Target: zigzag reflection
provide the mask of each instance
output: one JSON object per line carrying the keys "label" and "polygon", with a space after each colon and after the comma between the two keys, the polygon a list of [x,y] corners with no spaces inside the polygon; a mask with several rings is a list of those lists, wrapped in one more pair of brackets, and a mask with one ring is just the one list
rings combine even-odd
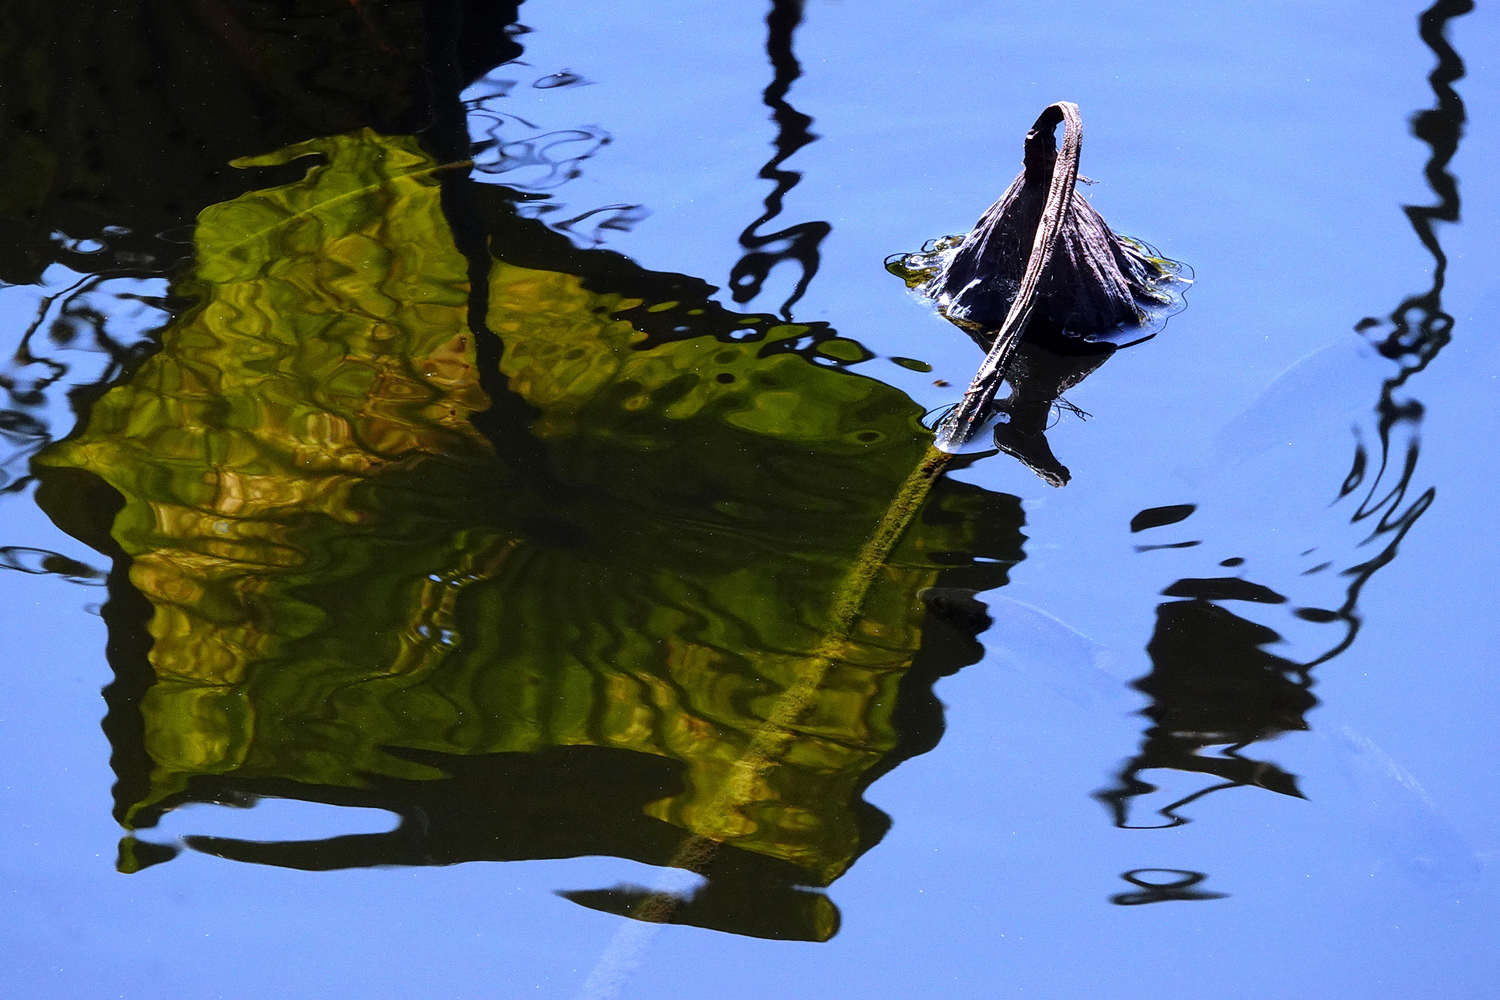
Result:
{"label": "zigzag reflection", "polygon": [[[1119,827],[1167,828],[1190,822],[1182,808],[1216,791],[1251,786],[1300,797],[1296,778],[1274,764],[1245,757],[1245,749],[1287,732],[1309,729],[1304,714],[1319,702],[1312,693],[1314,669],[1345,652],[1360,633],[1359,596],[1373,575],[1396,559],[1402,539],[1436,499],[1436,488],[1416,489],[1423,404],[1402,393],[1411,377],[1425,369],[1452,338],[1453,318],[1441,308],[1448,263],[1434,224],[1459,220],[1460,204],[1456,180],[1448,169],[1463,134],[1466,111],[1452,84],[1464,76],[1464,63],[1446,39],[1448,22],[1473,10],[1472,0],[1440,0],[1419,17],[1419,35],[1438,60],[1429,78],[1437,106],[1414,115],[1411,131],[1432,150],[1423,173],[1438,203],[1404,208],[1416,234],[1433,259],[1431,287],[1402,300],[1386,319],[1365,318],[1354,327],[1398,370],[1383,379],[1374,411],[1373,452],[1359,428],[1351,468],[1338,490],[1334,508],[1355,499],[1346,523],[1364,532],[1351,538],[1342,558],[1310,549],[1301,558],[1317,562],[1277,589],[1302,589],[1321,580],[1342,582],[1325,606],[1289,601],[1274,590],[1234,577],[1180,580],[1163,592],[1186,600],[1161,604],[1149,650],[1154,669],[1133,685],[1153,700],[1143,714],[1152,721],[1141,750],[1122,767],[1115,786],[1097,793]],[[1236,615],[1222,605],[1228,599],[1287,605],[1297,621],[1340,630],[1334,642],[1310,638],[1321,650],[1297,659],[1273,654],[1265,648],[1284,639],[1280,631]],[[1218,781],[1154,808],[1155,818],[1138,820],[1133,815],[1159,788],[1142,775],[1153,768],[1200,774]],[[1244,561],[1233,557],[1220,564],[1231,568]]]}

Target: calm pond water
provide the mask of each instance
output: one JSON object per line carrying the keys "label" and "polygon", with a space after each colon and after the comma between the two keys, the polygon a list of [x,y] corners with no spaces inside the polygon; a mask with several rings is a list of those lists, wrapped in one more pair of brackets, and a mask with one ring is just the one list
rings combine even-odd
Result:
{"label": "calm pond water", "polygon": [[[0,682],[6,997],[1039,997],[1493,997],[1500,898],[1500,694],[1489,578],[1500,554],[1492,443],[1499,431],[1500,25],[1489,5],[1188,0],[1165,9],[1102,0],[760,3],[415,0],[13,0],[0,11],[0,311],[5,347],[0,559],[9,655]],[[1192,267],[1188,305],[1151,339],[1119,351],[1048,410],[1047,444],[1072,481],[1054,489],[1012,454],[970,449],[898,518],[942,410],[956,403],[984,355],[882,263],[969,228],[1016,175],[1030,122],[1060,99],[1082,107],[1084,194],[1115,228]]]}

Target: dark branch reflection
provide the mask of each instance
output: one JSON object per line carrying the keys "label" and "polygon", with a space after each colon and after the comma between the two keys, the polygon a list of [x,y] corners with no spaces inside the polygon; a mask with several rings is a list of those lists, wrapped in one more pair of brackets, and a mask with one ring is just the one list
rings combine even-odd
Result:
{"label": "dark branch reflection", "polygon": [[801,181],[801,172],[783,169],[782,163],[819,137],[809,129],[814,119],[796,110],[786,99],[793,83],[802,73],[793,50],[793,38],[803,16],[804,0],[774,0],[766,22],[768,29],[767,50],[774,73],[773,81],[764,92],[764,102],[770,108],[779,133],[774,141],[775,154],[759,172],[759,176],[776,184],[765,200],[765,212],[747,227],[740,236],[740,244],[747,251],[732,269],[729,285],[735,303],[748,303],[760,294],[773,269],[784,262],[794,262],[800,270],[794,290],[778,310],[789,320],[792,307],[802,298],[819,267],[821,241],[830,233],[831,225],[824,221],[803,222],[767,234],[760,231],[782,213],[784,197]]}
{"label": "dark branch reflection", "polygon": [[[1473,10],[1472,0],[1441,0],[1419,16],[1419,36],[1438,59],[1429,79],[1437,105],[1412,117],[1412,132],[1432,150],[1423,173],[1438,202],[1432,205],[1404,207],[1417,237],[1433,257],[1431,287],[1402,300],[1386,319],[1364,318],[1355,327],[1399,368],[1382,382],[1375,408],[1374,455],[1362,438],[1336,499],[1356,502],[1349,523],[1369,528],[1349,566],[1327,561],[1308,570],[1307,575],[1335,569],[1348,580],[1340,606],[1288,608],[1297,619],[1338,629],[1340,636],[1318,655],[1296,663],[1266,650],[1283,639],[1279,632],[1235,614],[1222,605],[1229,600],[1287,603],[1275,590],[1238,578],[1179,580],[1163,594],[1188,599],[1159,605],[1155,630],[1148,648],[1153,671],[1132,685],[1153,699],[1144,713],[1152,722],[1140,752],[1125,763],[1115,786],[1097,794],[1121,827],[1173,827],[1190,821],[1179,809],[1215,791],[1250,786],[1300,797],[1295,776],[1242,753],[1251,746],[1289,732],[1309,729],[1304,715],[1319,702],[1312,694],[1313,669],[1348,650],[1360,630],[1359,598],[1367,580],[1397,557],[1400,542],[1437,496],[1431,486],[1411,497],[1420,450],[1421,402],[1401,394],[1409,379],[1428,365],[1451,339],[1453,319],[1441,306],[1447,263],[1435,224],[1460,220],[1458,184],[1448,168],[1464,132],[1465,106],[1451,85],[1464,76],[1464,63],[1446,39],[1448,22]],[[1142,798],[1160,790],[1141,775],[1155,768],[1206,775],[1216,781],[1157,808],[1153,819],[1141,820],[1131,814]]]}

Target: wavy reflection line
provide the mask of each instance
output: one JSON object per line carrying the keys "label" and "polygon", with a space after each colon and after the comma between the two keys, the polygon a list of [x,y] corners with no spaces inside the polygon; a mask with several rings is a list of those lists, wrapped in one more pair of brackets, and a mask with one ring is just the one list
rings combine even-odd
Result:
{"label": "wavy reflection line", "polygon": [[[1357,524],[1379,514],[1369,540],[1392,535],[1382,550],[1366,562],[1343,571],[1352,578],[1344,605],[1336,613],[1348,627],[1345,639],[1305,666],[1308,670],[1337,656],[1352,645],[1361,624],[1356,605],[1364,585],[1375,572],[1395,558],[1401,540],[1437,497],[1435,487],[1429,487],[1403,509],[1420,453],[1419,429],[1426,410],[1417,399],[1398,399],[1396,394],[1412,376],[1425,369],[1452,339],[1453,317],[1441,308],[1448,261],[1435,229],[1435,222],[1459,222],[1461,205],[1457,181],[1448,168],[1459,147],[1466,121],[1465,105],[1452,84],[1465,76],[1465,64],[1445,36],[1448,22],[1475,9],[1472,0],[1440,0],[1419,16],[1419,35],[1439,60],[1427,78],[1437,100],[1437,106],[1417,113],[1411,120],[1411,132],[1432,149],[1423,174],[1438,200],[1438,204],[1402,206],[1417,236],[1433,258],[1432,284],[1427,291],[1406,297],[1389,315],[1390,331],[1377,341],[1373,333],[1385,324],[1372,317],[1361,320],[1356,329],[1370,338],[1381,355],[1399,364],[1399,372],[1384,381],[1376,407],[1379,455],[1374,474],[1350,522]],[[1365,483],[1371,462],[1361,440],[1339,495],[1340,500],[1358,491]],[[1397,482],[1383,495],[1378,495],[1392,463],[1398,433],[1406,438]]]}
{"label": "wavy reflection line", "polygon": [[[1398,394],[1412,376],[1426,368],[1451,340],[1454,320],[1442,307],[1447,261],[1435,224],[1460,221],[1458,181],[1448,169],[1463,136],[1467,113],[1452,84],[1465,76],[1465,65],[1446,37],[1448,22],[1475,9],[1472,0],[1440,0],[1418,17],[1419,35],[1438,60],[1428,79],[1437,104],[1412,116],[1411,132],[1431,149],[1423,174],[1438,201],[1434,204],[1402,206],[1417,236],[1434,260],[1430,288],[1404,298],[1385,320],[1367,316],[1354,327],[1399,368],[1382,382],[1375,408],[1377,442],[1373,459],[1358,430],[1354,457],[1334,503],[1359,495],[1349,524],[1374,523],[1360,547],[1383,542],[1374,555],[1340,571],[1349,581],[1338,609],[1296,608],[1292,614],[1307,622],[1344,624],[1344,636],[1325,652],[1303,663],[1275,656],[1263,648],[1283,638],[1273,630],[1238,617],[1214,602],[1236,598],[1202,589],[1228,580],[1180,580],[1163,593],[1190,599],[1161,605],[1151,645],[1152,673],[1133,685],[1154,699],[1145,713],[1153,722],[1140,752],[1120,770],[1115,787],[1096,793],[1121,828],[1164,828],[1191,821],[1177,810],[1216,791],[1250,785],[1301,797],[1294,777],[1271,764],[1242,757],[1240,750],[1288,731],[1309,729],[1304,714],[1314,706],[1312,669],[1342,654],[1354,643],[1362,622],[1357,605],[1366,582],[1396,558],[1401,541],[1437,498],[1431,485],[1409,501],[1420,453],[1420,427],[1426,411],[1421,401]],[[1165,822],[1137,827],[1129,818],[1132,801],[1158,790],[1139,775],[1156,768],[1214,775],[1223,780],[1155,810]],[[1226,747],[1213,756],[1201,753],[1210,747]]]}
{"label": "wavy reflection line", "polygon": [[[1177,869],[1141,868],[1122,873],[1120,877],[1131,884],[1138,887],[1137,891],[1120,893],[1111,897],[1110,901],[1116,905],[1127,906],[1173,901],[1199,901],[1226,898],[1228,894],[1196,889],[1207,877],[1206,873]],[[1154,881],[1144,877],[1148,875],[1177,876],[1169,881]]]}
{"label": "wavy reflection line", "polygon": [[802,19],[804,0],[774,0],[766,21],[768,28],[767,51],[774,73],[772,82],[763,93],[764,103],[770,108],[779,133],[773,143],[775,154],[761,169],[758,176],[776,183],[764,202],[765,211],[740,234],[739,243],[746,251],[731,270],[730,287],[734,302],[744,304],[759,296],[772,270],[783,261],[796,261],[801,272],[793,291],[780,308],[780,315],[790,320],[792,306],[802,298],[820,265],[820,244],[833,227],[826,221],[801,222],[772,233],[761,233],[760,229],[782,213],[784,197],[801,181],[802,172],[782,169],[782,164],[796,152],[820,138],[809,130],[814,118],[796,110],[786,99],[792,85],[802,74],[793,49],[794,34]]}

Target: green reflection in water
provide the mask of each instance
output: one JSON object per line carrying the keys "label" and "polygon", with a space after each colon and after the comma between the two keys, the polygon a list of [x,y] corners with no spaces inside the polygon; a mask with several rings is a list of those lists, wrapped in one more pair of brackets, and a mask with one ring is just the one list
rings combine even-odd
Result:
{"label": "green reflection in water", "polygon": [[[789,726],[776,758],[728,808],[722,793],[739,759],[830,631],[836,594],[865,542],[931,441],[918,406],[896,389],[842,369],[826,331],[759,318],[765,341],[735,341],[716,306],[630,297],[573,274],[492,261],[486,324],[503,342],[502,381],[485,386],[524,398],[540,466],[499,459],[517,449],[479,434],[469,417],[488,406],[468,321],[470,274],[442,212],[440,168],[412,139],[363,132],[311,141],[240,165],[263,166],[320,154],[304,179],[206,208],[196,228],[196,267],[178,290],[195,302],[166,332],[161,351],[95,404],[83,433],[44,452],[41,501],[62,524],[86,536],[81,470],[103,479],[124,500],[110,532],[149,605],[149,681],[139,702],[148,772],[116,788],[126,828],[148,827],[171,806],[236,790],[386,806],[424,819],[389,842],[340,837],[318,853],[227,845],[217,853],[306,867],[606,853],[667,864],[686,832],[727,844],[726,872],[771,867],[785,884],[827,885],[882,834],[886,821],[859,798],[864,785],[904,756],[927,749],[942,727],[930,683],[978,657],[971,592],[999,586],[1021,550],[1017,501],[945,479],[880,571],[851,641],[842,643],[808,710]],[[830,937],[836,924],[826,899],[808,908],[804,893],[788,903],[792,930],[686,912],[681,918],[772,936]],[[489,794],[547,820],[519,825],[473,802]],[[632,318],[666,314],[688,327],[661,341]],[[504,837],[459,827],[512,822]],[[788,349],[811,334],[818,350]]]}

